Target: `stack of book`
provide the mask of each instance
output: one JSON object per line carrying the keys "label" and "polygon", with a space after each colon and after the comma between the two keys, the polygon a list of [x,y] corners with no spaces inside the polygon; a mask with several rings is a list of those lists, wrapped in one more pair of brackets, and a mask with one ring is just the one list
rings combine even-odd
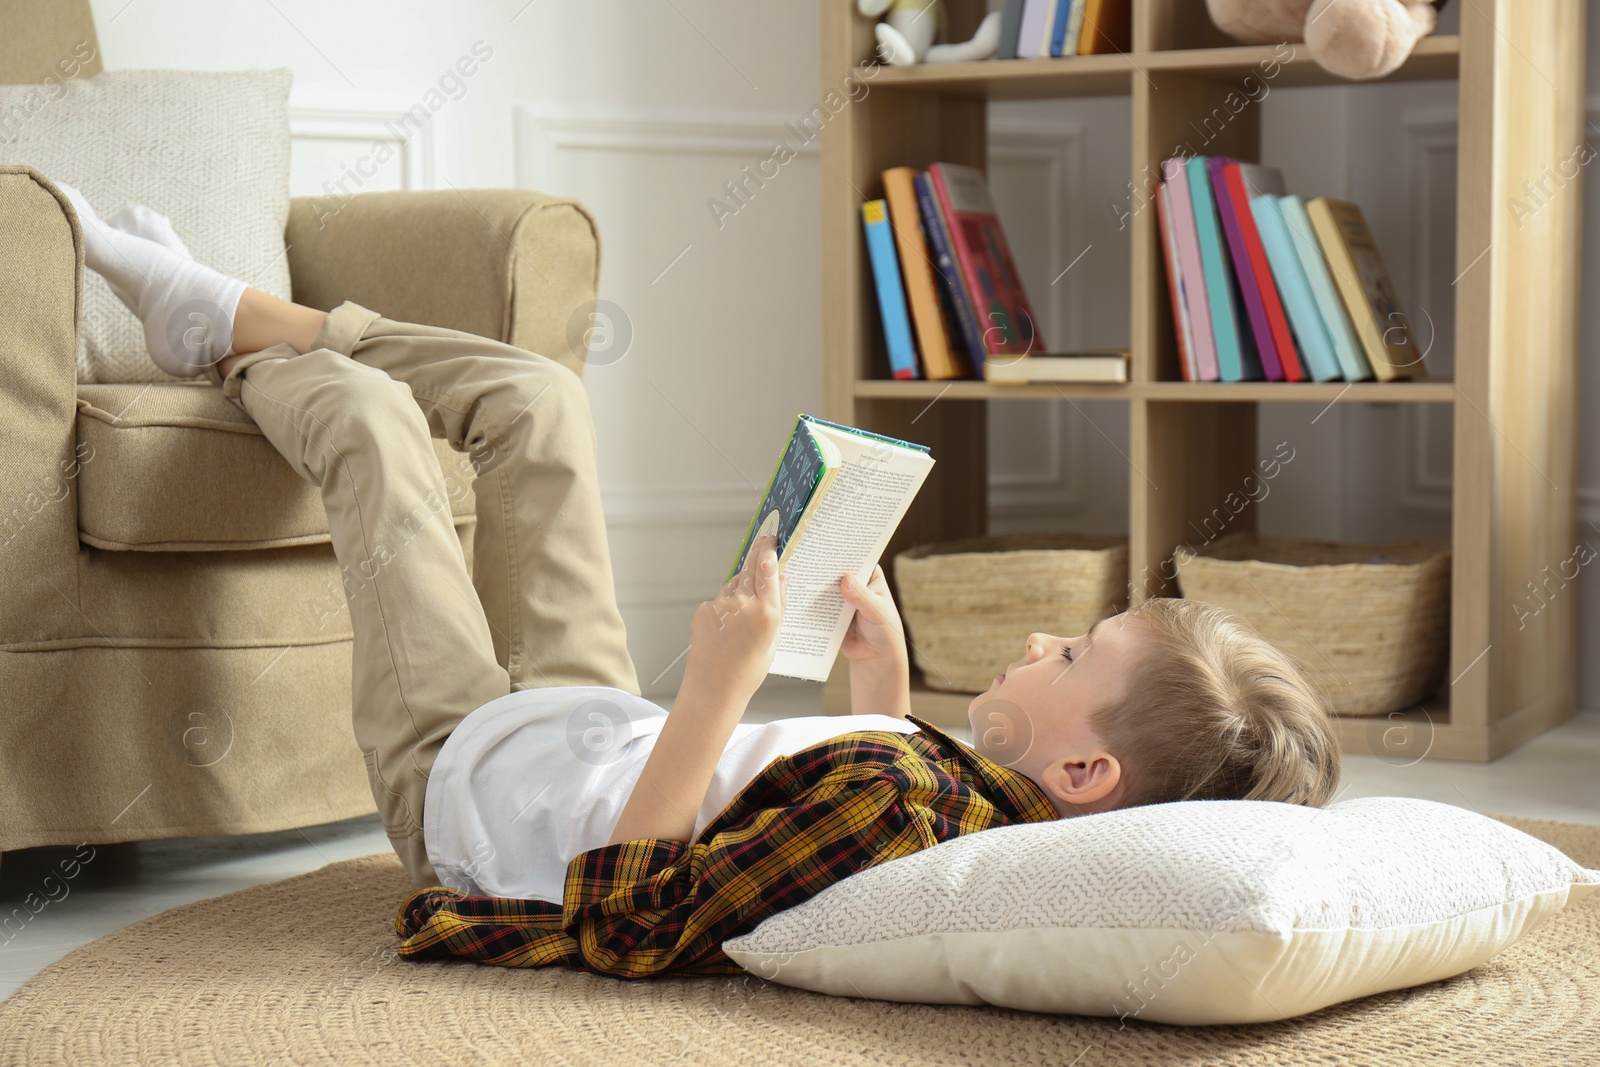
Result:
{"label": "stack of book", "polygon": [[981,170],[956,164],[934,163],[924,172],[903,166],[883,172],[885,197],[866,202],[861,209],[892,375],[900,380],[975,378],[997,380],[1126,381],[1125,352],[1046,355],[1037,324]]}
{"label": "stack of book", "polygon": [[1357,205],[1327,198],[1305,199],[1287,194],[1278,169],[1219,157],[1195,156],[1166,159],[1155,201],[1184,381],[1383,381],[1424,376],[1427,371],[1375,242]]}
{"label": "stack of book", "polygon": [[1003,11],[1000,41],[995,59],[1027,59],[1126,52],[1131,50],[1131,0],[1007,0]]}

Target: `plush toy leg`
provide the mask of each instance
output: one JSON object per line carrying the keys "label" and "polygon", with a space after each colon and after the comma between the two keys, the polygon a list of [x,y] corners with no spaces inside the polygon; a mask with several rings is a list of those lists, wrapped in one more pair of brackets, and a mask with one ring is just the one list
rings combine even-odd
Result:
{"label": "plush toy leg", "polygon": [[971,39],[965,42],[930,46],[924,57],[925,63],[939,63],[986,59],[997,53],[1000,36],[1002,12],[990,12],[982,21]]}
{"label": "plush toy leg", "polygon": [[1433,32],[1437,23],[1437,9],[1429,0],[1314,0],[1306,15],[1305,40],[1314,58],[1327,70],[1351,79],[1371,79],[1387,75],[1402,65],[1419,40]]}
{"label": "plush toy leg", "polygon": [[938,31],[937,18],[932,10],[901,5],[892,9],[885,21],[877,24],[875,32],[879,45],[879,55],[892,66],[905,66],[917,64],[928,51]]}

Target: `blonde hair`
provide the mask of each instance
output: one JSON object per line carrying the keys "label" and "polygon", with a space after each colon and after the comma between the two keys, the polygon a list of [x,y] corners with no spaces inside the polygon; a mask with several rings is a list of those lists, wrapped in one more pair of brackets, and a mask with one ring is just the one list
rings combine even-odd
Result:
{"label": "blonde hair", "polygon": [[1215,606],[1191,600],[1158,598],[1143,603],[1126,614],[1148,639],[1137,675],[1122,703],[1098,709],[1089,721],[1112,754],[1122,762],[1129,786],[1125,806],[1189,799],[1258,799],[1319,806],[1330,800],[1339,776],[1341,753],[1328,709],[1296,665],[1235,614]]}

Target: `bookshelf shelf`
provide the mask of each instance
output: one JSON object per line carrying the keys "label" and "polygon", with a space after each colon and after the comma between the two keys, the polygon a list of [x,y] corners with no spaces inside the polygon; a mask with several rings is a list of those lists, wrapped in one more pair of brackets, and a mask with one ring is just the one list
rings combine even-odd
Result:
{"label": "bookshelf shelf", "polygon": [[[938,462],[885,552],[884,564],[910,545],[988,533],[988,401],[999,399],[1112,399],[1128,405],[1128,546],[1135,598],[1178,594],[1168,565],[1175,549],[1257,461],[1259,407],[1276,402],[1449,404],[1454,408],[1449,683],[1435,702],[1398,717],[1339,720],[1343,747],[1404,763],[1413,757],[1489,760],[1571,716],[1576,698],[1575,597],[1557,597],[1525,620],[1514,609],[1541,571],[1568,558],[1575,540],[1576,388],[1581,197],[1556,197],[1529,218],[1513,211],[1521,183],[1584,143],[1584,0],[1480,0],[1460,6],[1460,33],[1426,39],[1389,81],[1454,81],[1457,101],[1453,378],[1391,383],[1188,383],[1181,376],[1154,210],[1133,213],[1128,278],[1130,380],[1127,384],[999,385],[985,381],[884,381],[886,358],[860,220],[861,199],[883,196],[882,170],[945,161],[986,168],[989,100],[1127,96],[1133,137],[1128,176],[1137,189],[1188,134],[1272,69],[1272,86],[1349,85],[1319,68],[1302,46],[1286,61],[1275,47],[1238,46],[1214,29],[1200,0],[1133,0],[1133,52],[1117,55],[878,69],[868,92],[834,115],[822,131],[823,395],[825,417],[929,444]],[[873,29],[849,0],[820,0],[823,91],[830,91],[875,53]],[[1253,161],[1261,159],[1260,107],[1240,109],[1207,140],[1208,152]],[[913,678],[913,711],[935,722],[962,724],[970,697],[935,692]],[[987,12],[987,0],[946,0],[951,34],[965,40]],[[826,710],[849,711],[848,662],[841,657],[824,692]],[[1254,530],[1258,509],[1246,509],[1232,529]]]}
{"label": "bookshelf shelf", "polygon": [[[1293,87],[1352,84],[1348,80],[1327,72],[1312,59],[1304,45],[1296,44],[1290,59],[1276,46],[1231,46],[1061,58],[983,61],[881,68],[871,80],[871,86],[988,100],[1130,95],[1135,78],[1154,72],[1176,72],[1198,76],[1240,78],[1251,73],[1272,86]],[[1423,40],[1405,64],[1384,81],[1452,80],[1457,76],[1460,50],[1459,36],[1437,36]]]}
{"label": "bookshelf shelf", "polygon": [[1455,383],[1446,379],[1424,379],[1384,383],[1376,382],[1280,383],[1258,382],[1221,383],[1167,382],[1025,384],[1002,384],[972,380],[934,381],[901,381],[878,379],[860,379],[855,382],[854,395],[862,399],[904,400],[1079,399],[1151,400],[1209,402],[1319,402],[1452,403],[1457,395]]}

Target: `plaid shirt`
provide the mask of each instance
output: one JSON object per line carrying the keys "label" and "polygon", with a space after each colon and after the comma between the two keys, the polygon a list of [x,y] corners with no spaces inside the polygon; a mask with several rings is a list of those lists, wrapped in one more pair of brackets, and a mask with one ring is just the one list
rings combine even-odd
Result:
{"label": "plaid shirt", "polygon": [[620,976],[740,973],[719,946],[785,908],[796,906],[853,873],[965,834],[1019,822],[1052,821],[1060,816],[1037,785],[918,719],[918,734],[866,731],[847,734],[774,761],[746,786],[693,843],[643,838],[578,854],[567,867],[563,905],[540,900],[464,895],[442,886],[421,890],[408,897],[395,918],[400,956],[416,961],[458,956],[504,966],[559,966]]}

